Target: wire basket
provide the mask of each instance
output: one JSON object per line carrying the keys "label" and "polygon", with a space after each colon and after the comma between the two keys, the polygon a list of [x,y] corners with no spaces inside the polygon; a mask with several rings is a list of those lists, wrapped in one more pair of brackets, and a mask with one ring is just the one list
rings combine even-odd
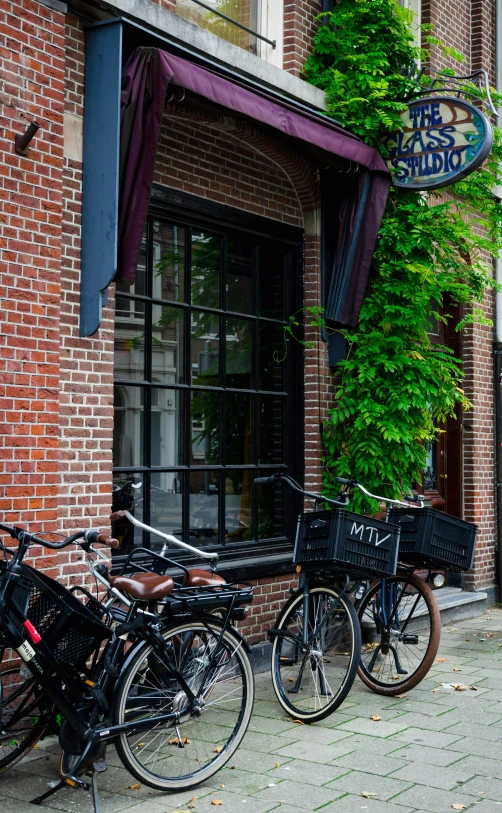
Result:
{"label": "wire basket", "polygon": [[[92,599],[85,605],[71,592],[44,573],[23,564],[21,568],[21,577],[15,587],[11,600],[33,625],[57,660],[64,664],[78,667],[84,664],[105,639],[111,637],[111,631],[101,620],[105,615],[105,611],[97,600]],[[17,628],[21,629],[21,621],[12,610],[7,609],[7,615]],[[5,567],[5,563],[0,563],[0,578]]]}
{"label": "wire basket", "polygon": [[399,525],[401,529],[401,537],[399,549],[399,559],[405,563],[438,567],[451,571],[465,571],[472,568],[478,527],[472,524],[430,508],[393,508],[389,513],[389,520]]}
{"label": "wire basket", "polygon": [[307,568],[333,569],[358,575],[379,576],[390,576],[396,573],[400,526],[339,509],[329,511],[311,512],[299,515],[299,519],[293,559],[294,564]]}

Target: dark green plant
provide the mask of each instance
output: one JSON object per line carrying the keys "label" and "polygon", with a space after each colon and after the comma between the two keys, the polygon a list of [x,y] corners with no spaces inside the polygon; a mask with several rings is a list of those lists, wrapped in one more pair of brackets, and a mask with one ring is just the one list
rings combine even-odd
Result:
{"label": "dark green plant", "polygon": [[[431,343],[426,329],[432,319],[451,320],[446,303],[461,305],[464,315],[457,331],[474,321],[488,324],[483,308],[485,289],[492,284],[492,261],[502,247],[501,208],[492,191],[502,158],[502,132],[496,127],[493,151],[484,166],[444,194],[393,189],[379,235],[370,280],[357,328],[343,331],[349,347],[347,358],[340,363],[334,387],[334,406],[325,427],[325,494],[337,494],[336,476],[354,476],[378,492],[396,497],[421,478],[426,456],[424,444],[438,436],[448,416],[454,416],[456,404],[467,410],[469,403],[461,387],[462,367],[449,348]],[[399,6],[396,0],[339,0],[325,25],[319,28],[304,74],[307,80],[326,91],[329,114],[370,144],[378,147],[385,135],[401,127],[399,116],[412,89],[406,75],[421,54],[415,46],[411,12]],[[358,511],[373,508],[356,493],[353,505]]]}

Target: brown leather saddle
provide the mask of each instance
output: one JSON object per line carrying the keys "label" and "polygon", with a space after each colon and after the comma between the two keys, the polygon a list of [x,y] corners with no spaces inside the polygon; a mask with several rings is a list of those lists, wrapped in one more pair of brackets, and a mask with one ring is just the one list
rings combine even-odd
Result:
{"label": "brown leather saddle", "polygon": [[[111,586],[126,593],[134,599],[142,601],[158,601],[171,594],[175,586],[172,578],[168,575],[160,575],[149,572],[142,572],[129,577],[123,576],[110,576],[109,581]],[[196,568],[188,570],[188,575],[183,586],[188,587],[203,587],[207,586],[216,587],[226,584],[225,579],[217,575]]]}

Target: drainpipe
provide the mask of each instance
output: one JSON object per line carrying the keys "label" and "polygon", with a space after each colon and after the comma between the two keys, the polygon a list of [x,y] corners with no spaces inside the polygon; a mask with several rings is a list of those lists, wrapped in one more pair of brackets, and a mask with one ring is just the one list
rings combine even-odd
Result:
{"label": "drainpipe", "polygon": [[[496,575],[499,592],[499,601],[502,594],[502,292],[496,292],[496,310],[494,356],[495,366],[495,392],[496,424],[496,474],[497,496],[497,534]],[[496,84],[498,90],[502,89],[502,0],[497,0],[496,11]],[[502,283],[502,260],[499,256],[495,264],[495,275],[498,283]],[[501,197],[502,187],[498,186],[496,193],[499,198]],[[502,110],[499,110],[499,123],[502,116]]]}

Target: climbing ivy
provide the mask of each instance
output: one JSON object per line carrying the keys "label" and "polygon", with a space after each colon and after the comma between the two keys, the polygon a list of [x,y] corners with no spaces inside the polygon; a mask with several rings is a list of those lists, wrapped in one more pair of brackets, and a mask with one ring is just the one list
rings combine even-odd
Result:
{"label": "climbing ivy", "polygon": [[[339,365],[334,384],[334,406],[325,425],[325,493],[332,496],[338,491],[335,476],[356,477],[373,489],[388,496],[398,496],[420,478],[426,457],[425,444],[438,437],[448,416],[454,416],[457,404],[467,410],[470,405],[461,387],[463,374],[461,362],[448,347],[432,343],[427,330],[433,320],[447,322],[453,318],[448,305],[462,305],[463,319],[454,329],[460,331],[470,322],[489,324],[482,306],[486,288],[492,284],[492,261],[502,247],[502,213],[492,189],[502,157],[502,132],[496,127],[493,151],[484,166],[448,190],[428,193],[392,188],[378,240],[368,287],[357,328],[342,331],[348,342],[348,355]],[[399,116],[413,88],[408,73],[418,58],[427,59],[415,46],[412,12],[399,6],[396,0],[339,0],[316,34],[313,52],[306,64],[304,78],[326,92],[329,114],[369,144],[379,147],[385,134],[401,127]],[[374,507],[356,493],[352,507],[364,511]],[[427,30],[424,39],[437,43]],[[497,105],[502,98],[494,95]]]}

